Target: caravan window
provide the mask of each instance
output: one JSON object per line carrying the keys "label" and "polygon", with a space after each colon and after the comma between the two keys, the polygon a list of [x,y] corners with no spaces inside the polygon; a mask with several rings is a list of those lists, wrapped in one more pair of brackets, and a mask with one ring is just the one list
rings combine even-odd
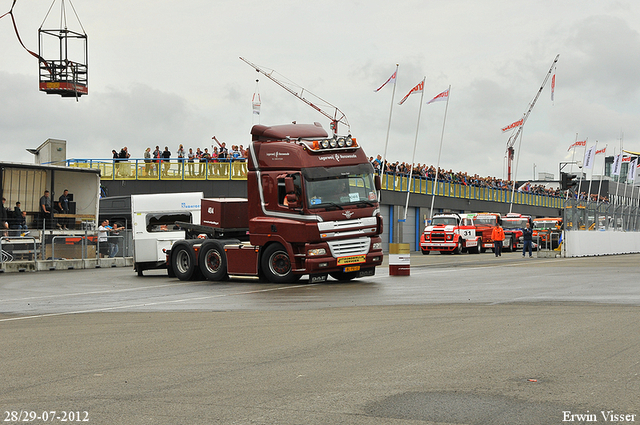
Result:
{"label": "caravan window", "polygon": [[161,214],[148,214],[146,218],[146,228],[149,233],[173,231],[178,231],[182,230],[174,223],[178,221],[190,223],[192,222],[192,217],[191,213],[165,213]]}

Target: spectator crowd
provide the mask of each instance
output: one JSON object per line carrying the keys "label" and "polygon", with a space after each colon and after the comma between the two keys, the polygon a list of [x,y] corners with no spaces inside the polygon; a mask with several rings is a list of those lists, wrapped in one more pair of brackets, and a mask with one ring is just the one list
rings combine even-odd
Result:
{"label": "spectator crowd", "polygon": [[[461,171],[455,172],[450,169],[448,170],[441,168],[437,171],[433,165],[429,165],[419,163],[413,165],[413,171],[411,171],[411,164],[403,162],[385,162],[379,154],[376,158],[370,157],[369,159],[377,173],[382,174],[390,174],[404,176],[409,176],[410,172],[415,177],[433,181],[437,179],[440,182],[459,184],[465,186],[469,186],[502,190],[508,191],[512,191],[514,183],[512,180],[506,180],[494,177],[482,177],[477,174],[471,175]],[[533,184],[528,181],[514,188],[519,192],[561,198],[566,197],[566,191],[559,189],[549,188],[542,184]],[[589,199],[593,202],[600,202],[609,203],[609,198],[595,194],[588,196],[586,192],[581,192],[579,196],[573,195],[581,200],[585,200]]]}

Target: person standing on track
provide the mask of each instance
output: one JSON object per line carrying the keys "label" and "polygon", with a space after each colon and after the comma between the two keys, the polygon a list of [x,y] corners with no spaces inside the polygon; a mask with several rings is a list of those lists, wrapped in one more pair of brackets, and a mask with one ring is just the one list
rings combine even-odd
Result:
{"label": "person standing on track", "polygon": [[492,238],[494,242],[494,252],[496,257],[501,256],[502,248],[505,237],[504,230],[498,222],[498,225],[493,229],[492,234]]}
{"label": "person standing on track", "polygon": [[528,251],[530,259],[532,256],[532,230],[529,223],[526,223],[526,227],[523,230],[523,249],[522,256],[525,257],[525,253]]}

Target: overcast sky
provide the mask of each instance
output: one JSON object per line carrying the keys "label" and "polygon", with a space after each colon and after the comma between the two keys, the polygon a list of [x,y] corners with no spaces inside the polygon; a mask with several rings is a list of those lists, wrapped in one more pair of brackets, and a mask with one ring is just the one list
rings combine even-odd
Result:
{"label": "overcast sky", "polygon": [[[77,100],[38,92],[38,62],[19,45],[9,15],[0,20],[0,149],[3,161],[32,162],[34,158],[24,149],[35,148],[49,138],[65,139],[69,158],[109,158],[111,150],[127,146],[134,157],[142,157],[145,147],[166,146],[174,153],[179,143],[192,148],[210,146],[212,135],[229,144],[250,144],[250,127],[255,123],[251,103],[257,80],[262,103],[259,123],[267,125],[320,122],[328,130],[330,121],[240,60],[239,56],[272,70],[337,106],[347,116],[352,134],[370,157],[383,153],[393,86],[373,92],[399,67],[387,159],[410,162],[416,133],[420,95],[415,93],[402,106],[396,103],[426,75],[424,102],[452,85],[441,162],[443,168],[496,177],[505,177],[505,150],[510,133],[501,133],[501,128],[523,117],[558,53],[555,101],[550,100],[550,79],[525,125],[516,178],[531,179],[534,171],[558,174],[558,163],[573,159],[568,147],[578,138],[619,153],[622,133],[625,149],[640,151],[640,1],[537,1],[457,0],[439,1],[319,0],[312,2],[281,0],[262,2],[241,0],[129,1],[72,1],[89,40],[89,95]],[[436,164],[445,107],[444,101],[423,106],[415,163]],[[17,0],[13,11],[23,43],[37,52],[38,31],[52,2],[41,0]],[[61,0],[56,1],[44,27],[59,27]],[[67,1],[69,29],[80,29]],[[0,15],[10,10],[13,0],[0,0]],[[600,173],[604,157],[597,157],[595,175]]]}

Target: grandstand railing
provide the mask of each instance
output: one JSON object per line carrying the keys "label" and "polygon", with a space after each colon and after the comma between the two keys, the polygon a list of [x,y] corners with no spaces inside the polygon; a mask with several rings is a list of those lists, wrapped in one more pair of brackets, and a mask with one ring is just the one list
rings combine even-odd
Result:
{"label": "grandstand railing", "polygon": [[135,159],[129,158],[128,160],[104,159],[73,159],[67,160],[67,166],[72,167],[100,169],[101,180],[195,180],[246,180],[246,161],[241,160],[229,161],[219,161],[190,162],[186,159],[173,158],[156,160]]}
{"label": "grandstand railing", "polygon": [[[223,161],[190,162],[186,159],[171,158],[167,160],[152,160],[146,163],[144,159],[130,159],[126,160],[104,159],[71,159],[66,161],[69,167],[89,168],[100,169],[101,180],[157,180],[161,181],[174,180],[198,181],[219,180],[246,180],[247,168],[246,161]],[[454,197],[472,200],[481,200],[507,203],[511,203],[512,195],[512,190],[489,188],[450,182],[438,181],[434,189],[434,181],[418,176],[412,177],[410,183],[408,176],[393,174],[382,174],[382,188],[386,190],[406,192],[410,189],[411,193],[449,197]],[[564,198],[516,191],[513,195],[513,203],[518,204],[562,209],[564,205]]]}

